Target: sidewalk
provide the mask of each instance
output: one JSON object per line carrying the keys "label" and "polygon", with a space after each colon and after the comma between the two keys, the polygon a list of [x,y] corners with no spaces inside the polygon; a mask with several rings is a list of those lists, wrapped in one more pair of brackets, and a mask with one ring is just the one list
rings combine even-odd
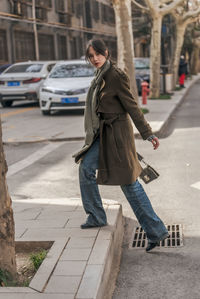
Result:
{"label": "sidewalk", "polygon": [[47,256],[32,280],[29,287],[18,287],[0,288],[0,299],[70,299],[75,298],[79,299],[106,298],[107,291],[110,287],[110,273],[114,263],[120,262],[120,250],[123,237],[123,227],[121,206],[116,202],[109,200],[104,200],[104,207],[106,211],[109,225],[103,228],[81,230],[80,226],[85,220],[85,216],[80,199],[74,198],[58,199],[45,199],[39,198],[37,199],[21,200],[13,199],[13,203],[16,231],[16,242],[23,248],[23,242],[48,242],[53,244],[50,249]]}
{"label": "sidewalk", "polygon": [[[45,260],[32,280],[29,287],[23,288],[0,288],[0,298],[5,299],[76,299],[109,299],[108,292],[112,290],[111,277],[112,268],[117,266],[120,259],[120,252],[123,236],[123,226],[121,205],[114,201],[104,200],[104,206],[106,210],[109,225],[100,229],[95,229],[81,230],[79,225],[85,221],[85,213],[79,198],[64,198],[46,199],[40,198],[28,200],[13,198],[13,204],[16,229],[16,241],[21,243],[26,241],[33,242],[42,242],[49,241],[52,245]],[[174,93],[171,100],[148,100],[147,108],[151,111],[144,116],[150,124],[154,132],[158,134],[168,122],[170,116],[180,103],[190,88],[200,78],[200,74],[191,80],[186,81],[186,88]]]}

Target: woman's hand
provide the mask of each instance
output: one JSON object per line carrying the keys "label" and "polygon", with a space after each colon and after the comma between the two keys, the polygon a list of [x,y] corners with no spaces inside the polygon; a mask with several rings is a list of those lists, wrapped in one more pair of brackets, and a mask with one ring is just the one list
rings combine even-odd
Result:
{"label": "woman's hand", "polygon": [[156,150],[159,146],[160,145],[159,140],[157,137],[154,137],[151,141],[151,142],[153,145],[154,150]]}

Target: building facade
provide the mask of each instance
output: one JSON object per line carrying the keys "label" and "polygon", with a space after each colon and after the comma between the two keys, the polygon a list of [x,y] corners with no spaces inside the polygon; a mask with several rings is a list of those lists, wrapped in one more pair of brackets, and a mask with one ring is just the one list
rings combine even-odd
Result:
{"label": "building facade", "polygon": [[21,61],[34,60],[50,60],[77,59],[84,55],[85,46],[90,38],[99,37],[104,39],[111,50],[112,57],[116,59],[116,39],[114,10],[110,6],[95,0],[0,0],[0,64],[12,63]]}

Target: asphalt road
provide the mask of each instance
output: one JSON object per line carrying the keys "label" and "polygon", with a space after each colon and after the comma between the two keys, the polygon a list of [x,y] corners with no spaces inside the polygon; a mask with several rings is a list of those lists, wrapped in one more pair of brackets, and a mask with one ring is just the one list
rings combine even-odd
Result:
{"label": "asphalt road", "polygon": [[[200,140],[199,136],[200,132],[200,103],[199,99],[200,87],[197,82],[193,87],[176,113],[171,118],[168,126],[161,140],[161,145],[157,151],[153,151],[151,144],[140,139],[136,140],[137,149],[160,174],[159,179],[144,187],[147,192],[156,211],[166,224],[172,224],[177,223],[183,225],[184,239],[184,246],[180,248],[157,249],[151,254],[146,254],[143,249],[137,250],[127,249],[131,239],[133,227],[137,224],[134,216],[120,188],[115,186],[108,187],[100,186],[100,190],[103,198],[118,200],[122,205],[126,223],[126,231],[123,248],[122,261],[113,299],[153,299],[184,298],[199,299],[200,290],[199,281],[200,256],[199,252],[200,242],[200,219],[199,215],[200,205],[200,196],[199,177],[200,161],[199,156]],[[72,159],[72,153],[82,147],[83,142],[51,142],[14,145],[5,145],[6,157],[9,165],[8,184],[11,197],[20,199],[29,198],[51,198],[80,197],[78,181],[78,167]],[[22,106],[4,110],[3,113],[18,111],[19,113],[2,118],[5,126],[13,124],[14,128],[10,127],[10,138],[16,138],[13,134],[18,131],[17,117],[25,118],[24,125],[21,126],[22,133],[31,125],[34,132],[38,127],[39,137],[42,137],[40,121],[44,122],[44,117],[40,115],[37,106]],[[59,122],[60,133],[66,129],[78,131],[83,119],[82,115],[64,115],[56,115],[56,122],[54,116],[45,118],[46,125],[44,129],[54,133],[55,123]],[[19,111],[25,108],[34,108],[28,111]],[[4,128],[4,133],[8,135],[8,130]]]}
{"label": "asphalt road", "polygon": [[33,102],[17,102],[10,108],[4,108],[0,107],[0,112],[2,121],[3,137],[3,142],[30,142],[41,141],[45,139],[50,139],[70,137],[76,137],[83,136],[83,110],[65,111],[60,111],[53,113],[49,116],[43,116],[37,103]]}
{"label": "asphalt road", "polygon": [[199,215],[200,201],[200,161],[199,157],[200,139],[200,103],[199,98],[200,90],[200,86],[197,82],[193,87],[178,110],[171,118],[168,126],[163,134],[163,138],[161,138],[161,145],[153,160],[152,153],[145,147],[144,152],[144,156],[154,164],[161,175],[159,179],[145,188],[151,199],[153,206],[158,214],[166,224],[181,224],[183,228],[183,247],[176,248],[156,249],[150,253],[145,253],[144,249],[129,249],[132,231],[135,221],[130,217],[126,217],[126,230],[121,264],[113,299],[189,299],[200,299],[199,273],[200,265],[200,219]]}

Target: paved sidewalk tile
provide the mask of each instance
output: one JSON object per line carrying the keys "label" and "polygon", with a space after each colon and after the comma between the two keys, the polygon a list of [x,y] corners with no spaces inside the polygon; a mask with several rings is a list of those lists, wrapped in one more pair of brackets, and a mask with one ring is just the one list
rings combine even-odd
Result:
{"label": "paved sidewalk tile", "polygon": [[71,237],[67,245],[67,248],[92,248],[93,245],[95,241],[95,238],[85,238]]}
{"label": "paved sidewalk tile", "polygon": [[86,229],[74,228],[68,228],[66,227],[65,231],[67,235],[70,235],[72,237],[82,237],[87,238],[96,237],[99,231],[99,228]]}
{"label": "paved sidewalk tile", "polygon": [[37,218],[40,214],[42,210],[42,208],[35,208],[37,207],[30,209],[29,208],[17,213],[14,213],[14,217],[15,219],[28,220],[33,220]]}
{"label": "paved sidewalk tile", "polygon": [[107,215],[109,225],[115,226],[117,222],[117,217],[119,213],[119,205],[111,205],[113,206],[109,206],[106,213]]}
{"label": "paved sidewalk tile", "polygon": [[23,293],[16,293],[18,292],[11,294],[6,294],[4,293],[0,295],[0,298],[3,299],[74,299],[74,294],[48,294],[34,293],[36,294],[30,293],[31,294]]}
{"label": "paved sidewalk tile", "polygon": [[91,248],[69,248],[65,247],[67,248],[63,251],[62,257],[61,255],[61,260],[65,260],[78,261],[87,261],[89,257],[91,250]]}
{"label": "paved sidewalk tile", "polygon": [[16,239],[20,239],[22,236],[27,230],[27,228],[19,227],[18,227],[15,222],[15,237]]}
{"label": "paved sidewalk tile", "polygon": [[[43,294],[40,293],[36,294],[31,294],[27,296],[27,294],[24,299],[74,299],[74,294],[60,294],[56,293],[52,294]],[[14,297],[13,299],[15,299]]]}
{"label": "paved sidewalk tile", "polygon": [[72,212],[70,211],[63,211],[63,210],[58,212],[54,210],[52,209],[46,209],[44,210],[40,213],[36,219],[39,220],[45,220],[50,219],[55,220],[58,218],[58,214],[59,212],[59,218],[62,219],[69,219],[71,216]]}
{"label": "paved sidewalk tile", "polygon": [[82,276],[85,268],[86,266],[86,261],[66,261],[60,260],[62,261],[59,261],[54,271],[54,275],[74,276]]}
{"label": "paved sidewalk tile", "polygon": [[45,290],[45,293],[66,293],[75,294],[79,285],[81,280],[81,276],[72,276],[74,277],[66,276],[57,276],[53,275],[50,280]]}
{"label": "paved sidewalk tile", "polygon": [[16,293],[16,291],[17,289],[17,293],[23,294],[24,293],[36,293],[38,292],[30,288],[24,287],[0,287],[0,299],[2,295],[2,293]]}
{"label": "paved sidewalk tile", "polygon": [[81,217],[69,219],[69,221],[67,223],[66,228],[75,227],[80,227],[81,224],[85,222],[85,217],[86,219],[85,215],[83,216],[79,216]]}
{"label": "paved sidewalk tile", "polygon": [[[29,228],[25,233],[20,240],[25,241],[51,241],[56,240],[62,238],[66,238],[68,235],[65,229],[55,229],[54,228],[50,229],[46,228],[47,229],[33,229]],[[68,233],[70,233],[69,231]]]}
{"label": "paved sidewalk tile", "polygon": [[50,219],[37,220],[39,219],[33,220],[29,220],[25,221],[20,219],[15,219],[15,223],[17,227],[38,228],[64,228],[68,220],[67,218],[63,218],[57,217],[57,219]]}
{"label": "paved sidewalk tile", "polygon": [[111,240],[103,240],[103,242],[102,243],[102,239],[97,239],[97,241],[96,241],[89,259],[88,262],[88,264],[92,264],[94,265],[105,264],[108,252],[111,244]]}
{"label": "paved sidewalk tile", "polygon": [[88,265],[85,272],[80,286],[76,297],[78,299],[92,298],[90,299],[96,298],[96,295],[102,278],[103,270],[104,269],[103,265]]}
{"label": "paved sidewalk tile", "polygon": [[[14,292],[16,293],[6,293],[8,294],[4,293],[0,293],[0,298],[3,299],[25,299],[30,297],[26,297],[26,294],[24,293],[20,293]],[[37,298],[39,299],[39,297]]]}
{"label": "paved sidewalk tile", "polygon": [[98,235],[98,239],[104,240],[108,240],[112,239],[112,236],[113,228],[109,226],[110,227],[106,229],[106,227],[101,229]]}

